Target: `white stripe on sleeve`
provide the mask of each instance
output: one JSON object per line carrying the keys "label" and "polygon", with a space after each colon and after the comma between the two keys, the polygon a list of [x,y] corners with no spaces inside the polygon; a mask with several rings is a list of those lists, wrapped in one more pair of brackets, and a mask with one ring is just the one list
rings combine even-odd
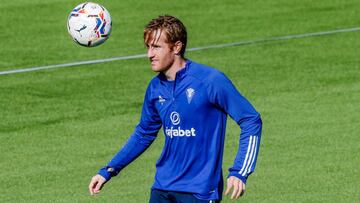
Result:
{"label": "white stripe on sleeve", "polygon": [[250,173],[251,169],[253,166],[253,164],[256,158],[257,150],[258,141],[258,137],[256,137],[255,147],[254,150],[255,150],[254,153],[252,160],[252,161],[249,168],[248,169],[247,173]]}
{"label": "white stripe on sleeve", "polygon": [[251,149],[251,147],[253,140],[253,136],[250,136],[249,141],[250,139],[248,146],[245,158],[243,164],[243,165],[240,171],[239,170],[239,174],[242,174],[244,169],[245,169],[246,164],[248,160]]}

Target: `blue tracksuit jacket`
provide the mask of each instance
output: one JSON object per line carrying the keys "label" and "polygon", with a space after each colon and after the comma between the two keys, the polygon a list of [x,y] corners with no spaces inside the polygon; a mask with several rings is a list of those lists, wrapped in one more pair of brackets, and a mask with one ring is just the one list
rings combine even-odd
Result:
{"label": "blue tracksuit jacket", "polygon": [[[218,70],[187,60],[185,68],[177,72],[175,81],[167,81],[162,73],[152,79],[146,91],[142,112],[141,119],[134,132],[125,145],[99,173],[107,180],[116,175],[126,166],[143,152],[152,142],[156,137],[161,127],[163,127],[165,138],[165,142],[162,153],[156,164],[156,171],[155,180],[152,188],[173,191],[192,192],[198,199],[209,200],[221,200],[223,190],[222,163],[227,114],[241,126],[240,145],[233,165],[229,170],[229,176],[236,176],[246,183],[247,178],[254,170],[259,150],[262,125],[260,115],[253,107],[236,89],[229,79]],[[116,169],[109,173],[108,168]]]}

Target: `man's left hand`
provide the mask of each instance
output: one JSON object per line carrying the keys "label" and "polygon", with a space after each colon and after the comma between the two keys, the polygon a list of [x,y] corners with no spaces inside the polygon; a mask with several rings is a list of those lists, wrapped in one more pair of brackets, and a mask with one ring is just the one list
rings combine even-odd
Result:
{"label": "man's left hand", "polygon": [[227,180],[227,188],[225,194],[226,195],[228,195],[233,187],[233,191],[231,195],[231,199],[237,199],[242,196],[245,192],[245,184],[238,178],[234,176],[230,176]]}

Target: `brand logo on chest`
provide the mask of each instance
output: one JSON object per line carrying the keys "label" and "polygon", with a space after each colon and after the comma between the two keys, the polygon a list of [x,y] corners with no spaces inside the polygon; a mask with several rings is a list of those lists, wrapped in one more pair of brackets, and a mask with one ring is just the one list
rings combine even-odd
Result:
{"label": "brand logo on chest", "polygon": [[163,105],[163,104],[166,100],[164,98],[163,99],[161,95],[159,95],[158,100],[161,105]]}

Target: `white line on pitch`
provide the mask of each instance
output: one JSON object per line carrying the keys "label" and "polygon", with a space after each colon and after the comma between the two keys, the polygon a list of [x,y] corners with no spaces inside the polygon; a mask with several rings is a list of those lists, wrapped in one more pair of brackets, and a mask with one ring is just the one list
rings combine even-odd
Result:
{"label": "white line on pitch", "polygon": [[[197,51],[209,49],[223,48],[227,47],[236,46],[248,45],[253,44],[264,43],[274,41],[286,40],[302,38],[320,36],[348,32],[359,31],[360,27],[353,27],[355,28],[340,29],[328,31],[318,32],[312,33],[308,33],[293,35],[266,38],[254,40],[244,41],[215,45],[206,46],[202,47],[192,48],[187,49],[187,52]],[[0,72],[0,75],[5,75],[18,73],[36,71],[48,69],[61,68],[83,65],[102,63],[114,61],[123,60],[142,58],[146,57],[146,54],[139,54],[137,55],[132,55],[128,56],[118,57],[103,59],[83,61],[75,62],[71,63],[59,64],[44,66],[17,69],[13,70],[4,71]]]}

